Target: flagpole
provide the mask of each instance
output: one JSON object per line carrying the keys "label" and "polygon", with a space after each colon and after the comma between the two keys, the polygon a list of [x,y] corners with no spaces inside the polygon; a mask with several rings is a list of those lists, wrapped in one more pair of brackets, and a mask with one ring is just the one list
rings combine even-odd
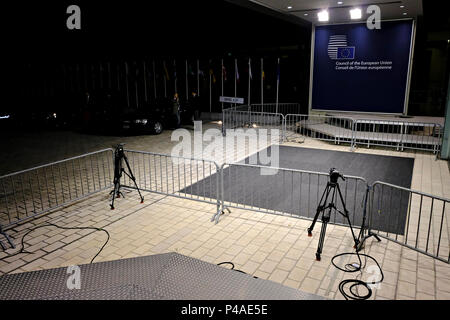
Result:
{"label": "flagpole", "polygon": [[[237,97],[237,60],[235,57],[235,70],[234,85],[234,94],[235,92],[234,96]],[[237,104],[235,103],[234,105],[236,109]]]}
{"label": "flagpole", "polygon": [[199,59],[197,59],[197,96],[200,96],[200,88],[199,73]]}
{"label": "flagpole", "polygon": [[128,109],[130,106],[129,96],[129,92],[128,75],[128,65],[126,61],[125,64],[125,81],[126,91],[127,105]]}
{"label": "flagpole", "polygon": [[276,112],[274,113],[278,113],[278,105],[279,89],[279,83],[280,67],[280,58],[278,58],[277,71],[277,82],[276,99]]}
{"label": "flagpole", "polygon": [[188,91],[189,91],[188,87],[189,89],[188,80],[188,63],[186,58],[185,65],[186,81],[186,101],[190,100],[189,99],[189,96]]}
{"label": "flagpole", "polygon": [[177,92],[177,82],[176,67],[176,61],[174,58],[174,91],[175,89],[174,96]]}
{"label": "flagpole", "polygon": [[249,63],[248,61],[249,66],[249,70],[248,83],[248,104],[250,110],[250,106],[251,90],[251,60],[249,57]]}
{"label": "flagpole", "polygon": [[[222,69],[221,76],[221,95],[224,96],[224,74],[223,69],[224,67],[223,63],[223,59],[221,59],[221,71]],[[221,105],[222,111],[223,113],[223,109],[224,105],[222,101]]]}
{"label": "flagpole", "polygon": [[[164,95],[166,99],[167,97],[167,87],[166,80],[167,82],[166,76],[166,72],[164,72],[163,79],[164,77]],[[163,66],[165,70],[163,70],[166,71],[167,70],[165,64],[165,59],[163,62]]]}
{"label": "flagpole", "polygon": [[108,70],[108,89],[112,90],[110,89],[112,89],[111,76],[111,64],[109,60],[107,66]]}
{"label": "flagpole", "polygon": [[147,78],[146,67],[146,63],[144,59],[143,64],[143,69],[144,85],[144,92],[145,102],[148,102],[147,84]]}
{"label": "flagpole", "polygon": [[264,93],[263,94],[264,89],[263,89],[264,87],[263,83],[264,81],[264,75],[263,62],[263,58],[261,58],[261,102],[262,112],[264,112],[264,97],[263,99]]}
{"label": "flagpole", "polygon": [[210,114],[212,111],[212,98],[211,83],[212,75],[210,70],[209,75],[209,98],[210,110]]}
{"label": "flagpole", "polygon": [[157,97],[156,82],[156,73],[155,62],[153,59],[153,79],[154,95],[155,100]]}

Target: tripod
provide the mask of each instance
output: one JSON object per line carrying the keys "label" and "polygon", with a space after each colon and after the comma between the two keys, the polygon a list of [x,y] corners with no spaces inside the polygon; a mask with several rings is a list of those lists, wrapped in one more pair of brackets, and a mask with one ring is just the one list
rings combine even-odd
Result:
{"label": "tripod", "polygon": [[[366,192],[363,211],[363,218],[359,236],[358,237],[359,242],[356,248],[356,251],[359,252],[363,248],[365,241],[371,237],[374,237],[379,243],[381,240],[377,234],[371,232],[370,227],[366,227],[365,223],[366,219],[367,211],[367,205],[368,199],[370,192],[370,186],[368,186]],[[367,234],[365,234],[366,229],[367,230]]]}
{"label": "tripod", "polygon": [[[339,213],[346,218],[350,228],[355,244],[355,248],[359,247],[358,246],[358,240],[355,236],[349,217],[348,211],[345,204],[339,185],[338,181],[339,177],[345,181],[344,176],[339,173],[335,168],[330,168],[330,179],[327,183],[327,185],[323,193],[315,214],[313,221],[311,225],[308,229],[308,236],[311,237],[312,235],[312,231],[319,216],[322,212],[322,226],[320,235],[319,242],[316,254],[316,260],[319,261],[321,260],[321,255],[324,243],[327,225],[330,220],[331,213],[333,209]],[[342,205],[344,211],[343,212],[338,209],[335,204],[336,199],[339,194],[339,199]],[[327,201],[330,195],[331,193],[331,198],[330,203],[327,204]]]}
{"label": "tripod", "polygon": [[[112,197],[110,206],[112,211],[114,208],[114,201],[116,197],[120,199],[120,196],[124,197],[123,193],[120,190],[121,186],[120,180],[123,173],[129,177],[133,181],[138,192],[142,203],[144,202],[144,198],[141,194],[140,190],[136,182],[136,179],[132,172],[127,158],[124,153],[123,146],[125,144],[118,144],[115,150],[114,155],[114,189],[110,193]],[[128,174],[123,167],[123,160],[124,160],[128,170]]]}

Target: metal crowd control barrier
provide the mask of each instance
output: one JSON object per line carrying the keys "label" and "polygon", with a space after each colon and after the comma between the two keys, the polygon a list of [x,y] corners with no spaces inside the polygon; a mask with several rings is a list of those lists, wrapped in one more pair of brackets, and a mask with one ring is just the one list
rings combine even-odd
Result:
{"label": "metal crowd control barrier", "polygon": [[431,151],[436,154],[440,151],[442,136],[442,127],[438,124],[401,121],[375,120],[369,120],[359,119],[354,122],[352,141],[353,139],[352,148],[359,144],[367,145],[368,148],[372,145],[388,147],[394,147],[398,150],[411,149],[418,150]]}
{"label": "metal crowd control barrier", "polygon": [[[141,190],[215,205],[217,209],[212,218],[217,223],[222,212],[229,208],[245,209],[265,213],[286,215],[307,219],[313,218],[322,194],[329,179],[329,173],[270,167],[256,164],[236,163],[224,163],[220,168],[216,162],[208,160],[187,158],[149,152],[130,150],[124,150],[127,156],[138,185]],[[377,181],[369,188],[366,179],[345,175],[346,180],[339,182],[346,206],[350,214],[352,224],[357,227],[362,225],[364,198],[369,189],[368,232],[397,243],[444,262],[450,263],[450,229],[448,223],[449,199]],[[99,151],[36,167],[0,177],[0,231],[10,228],[24,221],[79,200],[106,189],[112,188],[113,174],[113,149],[105,149]],[[131,189],[135,188],[134,183],[124,174],[121,185]],[[333,215],[330,223],[346,225],[344,218],[340,215]],[[256,160],[249,157],[249,162]]]}
{"label": "metal crowd control barrier", "polygon": [[[136,180],[137,185],[141,190],[145,191],[213,204],[217,205],[217,211],[220,211],[220,202],[219,167],[214,161],[199,159],[179,157],[175,156],[134,150],[124,150]],[[134,182],[127,176],[123,176],[122,186],[133,189],[135,188]]]}
{"label": "metal crowd control barrier", "polygon": [[[376,234],[381,237],[397,243],[444,262],[450,263],[449,223],[448,218],[450,206],[450,199],[439,197],[429,194],[377,181],[373,184],[371,194],[369,231]],[[379,228],[383,226],[389,231],[381,231]],[[378,227],[374,226],[378,223]]]}
{"label": "metal crowd control barrier", "polygon": [[283,136],[284,124],[284,116],[278,113],[256,112],[244,111],[240,111],[225,109],[223,113],[222,133],[225,137],[227,129],[247,128],[264,129],[275,129],[279,130],[280,134],[279,135],[281,140]]}
{"label": "metal crowd control barrier", "polygon": [[26,220],[79,200],[98,192],[112,187],[113,175],[113,149],[105,149],[98,151],[78,156],[6,175],[0,177],[0,229],[8,229]]}
{"label": "metal crowd control barrier", "polygon": [[[224,163],[221,168],[221,186],[222,212],[227,208],[237,208],[273,214],[287,214],[291,216],[313,219],[322,194],[329,180],[329,174],[325,173],[291,169],[269,167],[265,166],[239,163]],[[346,176],[346,181],[340,181],[341,190],[349,213],[362,212],[363,201],[367,188],[367,183],[363,178]],[[362,214],[351,214],[352,223],[358,226],[362,221]],[[341,224],[347,224],[340,215],[335,215],[330,223]],[[219,213],[215,218],[216,224],[219,219]]]}
{"label": "metal crowd control barrier", "polygon": [[339,118],[331,116],[317,115],[287,114],[285,118],[284,133],[284,137],[285,141],[289,141],[291,139],[302,137],[308,137],[320,140],[331,141],[336,144],[345,143],[352,143],[353,131],[352,133],[353,125],[353,119],[347,118]]}

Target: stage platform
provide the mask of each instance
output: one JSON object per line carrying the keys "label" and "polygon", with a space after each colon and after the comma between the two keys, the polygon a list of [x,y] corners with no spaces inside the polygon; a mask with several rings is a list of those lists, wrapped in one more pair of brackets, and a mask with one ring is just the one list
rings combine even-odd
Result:
{"label": "stage platform", "polygon": [[172,252],[168,253],[89,264],[80,265],[80,288],[68,288],[69,279],[73,271],[68,273],[67,267],[14,274],[10,274],[0,277],[0,300],[324,300],[319,296],[303,292],[271,281],[257,278],[237,271]]}

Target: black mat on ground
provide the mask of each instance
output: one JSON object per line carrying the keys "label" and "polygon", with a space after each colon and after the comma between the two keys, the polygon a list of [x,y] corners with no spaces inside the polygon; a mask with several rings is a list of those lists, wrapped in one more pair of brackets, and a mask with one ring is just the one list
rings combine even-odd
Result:
{"label": "black mat on ground", "polygon": [[[236,203],[252,207],[278,211],[311,218],[315,215],[315,211],[328,180],[328,176],[320,176],[312,174],[302,174],[290,171],[280,171],[273,175],[261,175],[260,168],[237,166],[232,165],[224,169],[224,198],[226,202]],[[414,163],[414,158],[397,157],[294,147],[279,146],[279,168],[285,168],[328,173],[330,168],[334,167],[345,175],[362,177],[370,184],[376,181],[381,181],[407,188],[410,188]],[[376,195],[374,210],[371,216],[373,229],[392,233],[403,234],[405,226],[408,203],[408,193],[400,191],[386,191],[381,195]],[[353,224],[360,226],[362,222],[363,205],[366,186],[364,182],[351,179],[339,182],[342,193]],[[186,188],[182,192],[207,196],[216,194],[216,182],[217,176],[213,175]],[[257,164],[262,165],[260,156],[266,154],[271,155],[271,147],[257,154]],[[339,214],[332,217],[332,222],[347,223]],[[240,162],[249,164],[251,156]],[[338,202],[338,209],[342,208]]]}
{"label": "black mat on ground", "polygon": [[78,289],[69,289],[68,283],[73,286],[76,282],[72,280],[67,267],[14,274],[0,276],[0,300],[99,300],[232,300],[236,299],[255,300],[312,300],[325,298],[297,290],[268,280],[254,278],[250,275],[242,273],[176,253],[162,254],[81,265],[79,270],[80,280]]}

